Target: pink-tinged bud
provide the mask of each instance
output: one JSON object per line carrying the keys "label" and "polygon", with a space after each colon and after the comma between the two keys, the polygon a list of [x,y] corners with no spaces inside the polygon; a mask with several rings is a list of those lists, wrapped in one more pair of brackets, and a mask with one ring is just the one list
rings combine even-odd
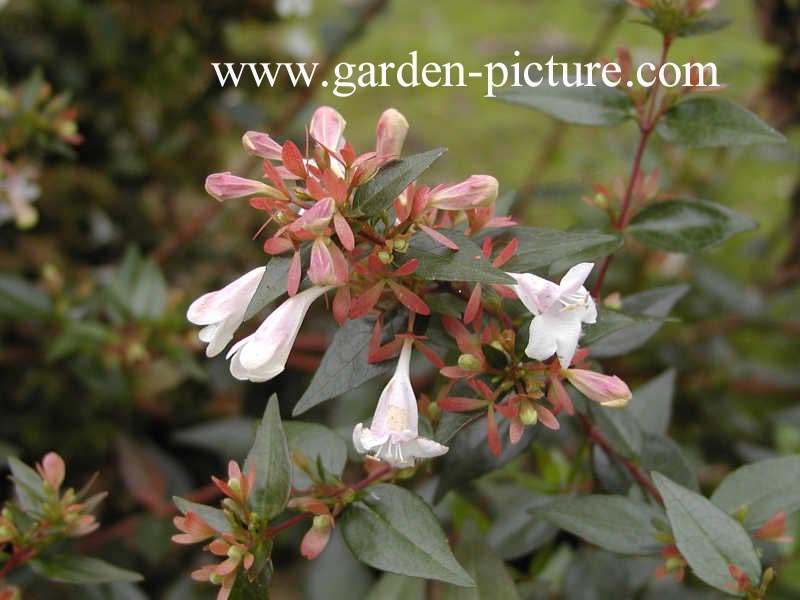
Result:
{"label": "pink-tinged bud", "polygon": [[333,199],[329,197],[318,201],[289,226],[289,231],[296,235],[306,233],[315,236],[323,234],[327,228],[333,216],[335,209],[335,204]]}
{"label": "pink-tinged bud", "polygon": [[231,359],[230,367],[231,373],[236,379],[262,382],[272,379],[283,371],[307,311],[315,300],[331,288],[330,286],[320,287],[314,286],[289,298],[270,314],[254,333],[236,343],[227,354],[227,358]]}
{"label": "pink-tinged bud", "polygon": [[312,526],[303,537],[300,548],[301,555],[310,560],[316,558],[326,547],[329,540],[333,523],[332,516],[325,514],[314,516]]}
{"label": "pink-tinged bud", "polygon": [[65,477],[65,464],[62,458],[56,452],[50,452],[42,458],[42,463],[37,463],[36,469],[42,480],[50,486],[53,491],[58,491]]}
{"label": "pink-tinged bud", "polygon": [[383,112],[377,124],[376,133],[377,138],[376,149],[376,153],[379,158],[391,157],[400,155],[405,140],[409,125],[405,117],[397,110],[390,108]]}
{"label": "pink-tinged bud", "polygon": [[486,175],[472,175],[465,181],[455,184],[439,185],[432,190],[429,197],[428,205],[442,210],[467,210],[490,205],[497,199],[499,183],[494,177]]}
{"label": "pink-tinged bud", "polygon": [[324,106],[317,109],[312,117],[310,125],[310,134],[312,138],[326,149],[332,152],[338,152],[344,145],[343,132],[347,123],[340,114],[334,109],[330,107]]}
{"label": "pink-tinged bud", "polygon": [[268,134],[255,131],[247,131],[242,138],[242,144],[244,149],[248,154],[271,160],[281,160],[282,154],[282,146],[272,139]]}
{"label": "pink-tinged bud", "polygon": [[192,511],[188,511],[185,516],[176,516],[173,520],[174,526],[184,533],[172,535],[172,539],[175,543],[190,544],[200,542],[215,536],[219,533],[212,528],[198,515]]}
{"label": "pink-tinged bud", "polygon": [[565,369],[564,374],[571,384],[584,395],[594,401],[604,406],[611,407],[625,407],[633,395],[626,383],[616,376],[611,376],[590,370],[578,369]]}
{"label": "pink-tinged bud", "polygon": [[220,201],[260,194],[276,197],[280,197],[279,192],[272,187],[261,182],[236,176],[229,172],[210,174],[206,179],[205,186],[206,191],[213,197]]}
{"label": "pink-tinged bud", "polygon": [[311,281],[315,285],[333,285],[341,282],[337,281],[335,265],[331,252],[332,244],[326,243],[325,238],[317,238],[313,243],[312,247],[309,267],[307,273]]}

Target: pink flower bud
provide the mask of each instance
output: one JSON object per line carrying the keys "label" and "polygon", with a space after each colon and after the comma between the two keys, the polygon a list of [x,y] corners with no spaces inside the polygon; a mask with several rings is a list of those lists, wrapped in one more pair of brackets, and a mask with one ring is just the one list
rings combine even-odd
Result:
{"label": "pink flower bud", "polygon": [[289,231],[295,234],[299,234],[306,233],[312,236],[317,236],[324,233],[330,222],[335,211],[335,207],[334,200],[329,197],[318,201],[289,226]]}
{"label": "pink flower bud", "polygon": [[571,384],[584,395],[594,401],[604,406],[613,407],[625,407],[633,395],[626,383],[616,376],[611,376],[590,370],[578,369],[566,369],[564,374]]}
{"label": "pink flower bud", "polygon": [[271,160],[281,160],[282,154],[282,146],[273,140],[268,134],[255,131],[247,131],[242,138],[242,144],[244,149],[248,154]]}
{"label": "pink flower bud", "polygon": [[342,116],[334,109],[330,107],[324,106],[317,109],[312,117],[310,125],[310,134],[312,138],[326,149],[332,152],[338,152],[344,145],[343,133],[346,123]]}
{"label": "pink flower bud", "polygon": [[376,153],[379,158],[391,157],[400,155],[409,126],[405,117],[397,110],[390,108],[383,112],[377,124],[376,133],[377,138]]}
{"label": "pink flower bud", "polygon": [[324,238],[317,238],[312,245],[310,264],[307,272],[311,282],[315,285],[341,285],[347,278],[347,262],[337,246]]}
{"label": "pink flower bud", "polygon": [[429,197],[428,205],[442,210],[467,210],[479,207],[491,205],[497,199],[499,182],[493,177],[486,175],[472,175],[465,181],[455,184],[439,185],[432,190]]}
{"label": "pink flower bud", "polygon": [[310,560],[316,558],[325,548],[329,540],[332,528],[332,518],[328,515],[318,515],[314,518],[312,527],[307,532],[302,539],[300,549],[301,555]]}
{"label": "pink flower bud", "polygon": [[229,172],[210,174],[206,179],[205,186],[206,191],[217,200],[222,201],[230,199],[244,197],[258,194],[262,194],[280,197],[279,191],[261,182],[236,176]]}
{"label": "pink flower bud", "polygon": [[36,469],[42,480],[50,486],[53,491],[57,491],[63,482],[65,475],[65,464],[62,458],[56,452],[50,452],[43,457],[42,463],[37,463]]}
{"label": "pink flower bud", "polygon": [[204,541],[218,534],[218,532],[212,528],[198,515],[192,511],[188,511],[185,516],[176,516],[173,520],[174,526],[184,533],[172,535],[172,542],[183,544],[191,544]]}
{"label": "pink flower bud", "polygon": [[232,347],[227,356],[231,361],[230,367],[231,373],[236,379],[260,382],[272,379],[283,371],[305,316],[311,304],[332,287],[312,287],[289,298],[270,314],[253,334],[239,341]]}

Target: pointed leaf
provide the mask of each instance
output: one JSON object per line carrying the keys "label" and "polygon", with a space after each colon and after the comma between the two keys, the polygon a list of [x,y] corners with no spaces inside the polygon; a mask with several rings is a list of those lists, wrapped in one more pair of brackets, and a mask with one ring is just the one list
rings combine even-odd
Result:
{"label": "pointed leaf", "polygon": [[670,421],[672,409],[672,403],[675,389],[676,371],[673,369],[669,369],[633,391],[632,398],[625,410],[631,413],[645,431],[656,434],[666,434]]}
{"label": "pointed leaf", "polygon": [[286,257],[272,257],[266,265],[265,271],[254,294],[249,303],[245,313],[244,319],[247,320],[254,316],[270,303],[282,295],[287,292],[287,276],[293,259]]}
{"label": "pointed leaf", "polygon": [[568,87],[562,84],[552,86],[543,84],[537,87],[527,87],[519,89],[513,89],[500,93],[497,97],[502,101],[523,106],[541,111],[561,121],[574,124],[599,126],[620,124],[634,115],[633,103],[628,95],[618,89],[602,85],[575,87]]}
{"label": "pointed leaf", "polygon": [[194,512],[207,524],[214,529],[221,532],[230,532],[231,526],[223,511],[220,509],[197,503],[174,495],[173,502],[183,515],[190,511]]}
{"label": "pointed leaf", "polygon": [[439,158],[448,150],[444,148],[437,148],[432,150],[390,162],[383,166],[373,178],[365,184],[357,189],[354,199],[354,206],[368,216],[377,215],[386,211],[409,184],[413,182],[429,168]]}
{"label": "pointed leaf", "polygon": [[[334,431],[319,424],[296,421],[288,421],[283,423],[286,434],[289,448],[291,452],[300,452],[310,463],[312,471],[316,471],[316,466],[319,462],[326,474],[340,477],[347,460],[347,447],[343,438]],[[306,489],[313,484],[307,475],[292,463],[292,485],[298,489]]]}
{"label": "pointed leaf", "polygon": [[27,563],[33,571],[42,576],[53,581],[77,584],[91,584],[120,581],[126,581],[131,582],[140,581],[144,578],[138,573],[117,567],[100,559],[85,556],[71,555],[51,555],[47,556],[38,556]]}
{"label": "pointed leaf", "polygon": [[270,519],[279,514],[286,505],[291,489],[291,468],[286,437],[281,422],[277,397],[273,393],[268,402],[261,423],[256,432],[255,441],[244,463],[243,473],[247,474],[251,465],[255,466],[255,481],[251,495],[251,505],[256,512],[265,518]]}
{"label": "pointed leaf", "polygon": [[656,127],[656,131],[666,140],[678,146],[697,147],[741,146],[755,144],[782,143],[786,141],[784,136],[759,119],[756,115],[734,102],[722,99],[703,97],[694,97],[678,103],[667,111]]}
{"label": "pointed leaf", "polygon": [[724,592],[732,593],[730,586],[735,583],[729,572],[728,565],[734,565],[746,573],[755,587],[760,583],[761,565],[750,538],[740,523],[702,496],[675,483],[659,473],[653,472],[652,477],[663,498],[667,514],[678,549],[696,575],[706,583]]}
{"label": "pointed leaf", "polygon": [[738,233],[755,228],[757,224],[750,218],[721,205],[705,201],[682,198],[677,198],[649,204],[639,211],[629,225],[628,230],[637,241],[653,249],[669,252],[684,253],[697,253],[718,245]]}
{"label": "pointed leaf", "polygon": [[398,574],[441,580],[461,586],[471,586],[475,583],[453,556],[444,533],[437,519],[423,500],[411,491],[389,484],[377,484],[370,487],[364,499],[351,505],[338,519],[345,542],[353,554],[360,560],[373,567]]}

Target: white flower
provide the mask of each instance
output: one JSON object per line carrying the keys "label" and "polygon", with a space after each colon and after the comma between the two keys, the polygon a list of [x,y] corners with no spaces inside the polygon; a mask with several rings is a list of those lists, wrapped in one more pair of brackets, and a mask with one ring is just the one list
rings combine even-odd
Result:
{"label": "white flower", "polygon": [[517,285],[512,286],[520,300],[534,316],[530,328],[529,342],[525,352],[527,356],[539,360],[544,360],[556,354],[562,368],[568,368],[576,351],[583,323],[595,323],[597,316],[596,306],[590,294],[583,285],[594,265],[593,263],[581,263],[568,270],[559,285],[532,274],[507,273],[517,281]]}
{"label": "white flower", "polygon": [[416,458],[428,458],[442,455],[448,451],[448,447],[418,435],[418,414],[417,403],[410,380],[410,360],[413,341],[409,339],[403,344],[395,373],[382,392],[372,420],[371,427],[367,428],[360,423],[355,426],[353,433],[354,446],[359,453],[371,453],[379,459],[395,467],[403,468],[413,466]]}
{"label": "white flower", "polygon": [[231,359],[230,370],[235,379],[262,382],[272,379],[283,371],[297,335],[310,305],[333,286],[314,286],[289,298],[270,314],[253,334],[237,342],[228,353],[227,358]]}
{"label": "white flower", "polygon": [[213,357],[220,353],[230,341],[243,320],[248,305],[254,294],[265,271],[264,266],[252,270],[221,289],[216,291],[207,293],[195,300],[187,310],[187,319],[192,323],[206,326],[198,332],[200,340],[207,343],[206,356]]}
{"label": "white flower", "polygon": [[[18,228],[27,229],[34,226],[38,219],[38,211],[31,205],[40,195],[41,189],[35,180],[39,172],[33,167],[26,167],[16,172],[12,172],[2,179],[2,171],[0,171],[0,223],[14,219]],[[5,202],[1,201],[5,196]]]}

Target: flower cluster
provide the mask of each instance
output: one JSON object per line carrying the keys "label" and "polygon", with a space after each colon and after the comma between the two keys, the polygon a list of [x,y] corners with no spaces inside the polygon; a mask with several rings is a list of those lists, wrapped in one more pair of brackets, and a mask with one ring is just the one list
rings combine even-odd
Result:
{"label": "flower cluster", "polygon": [[[439,395],[439,409],[455,411],[485,410],[491,450],[500,453],[495,411],[511,421],[509,439],[516,444],[526,425],[542,424],[557,429],[559,411],[574,412],[561,380],[567,379],[586,396],[606,406],[623,406],[631,396],[628,388],[620,379],[574,366],[585,359],[586,351],[577,351],[583,324],[596,322],[595,302],[583,284],[594,266],[589,262],[574,266],[558,284],[529,273],[507,272],[508,284],[461,283],[419,276],[420,258],[406,256],[421,235],[442,252],[459,252],[458,235],[478,239],[484,232],[515,225],[511,218],[494,216],[499,184],[491,175],[474,175],[461,182],[431,187],[412,182],[373,212],[358,200],[358,190],[400,156],[409,125],[403,115],[390,108],[378,120],[376,150],[358,155],[344,136],[345,120],[332,107],[321,107],[314,113],[308,128],[304,153],[291,140],[280,144],[265,133],[249,131],[242,137],[244,151],[263,160],[263,180],[247,179],[227,172],[212,174],[206,180],[206,190],[219,201],[248,197],[250,206],[265,213],[263,250],[271,256],[287,255],[285,282],[288,298],[268,315],[254,332],[233,344],[228,353],[231,374],[237,379],[263,383],[283,372],[306,314],[316,299],[331,293],[331,312],[338,323],[370,315],[377,317],[368,360],[379,363],[399,354],[396,370],[380,396],[370,425],[356,424],[352,436],[356,450],[399,468],[412,467],[417,460],[443,455],[448,447],[419,435],[419,409],[411,378],[411,360],[414,347],[437,367],[448,382]],[[263,278],[268,275],[269,266],[253,270],[219,290],[202,295],[189,306],[187,318],[198,326],[209,356],[218,355],[234,337]],[[414,330],[415,317],[432,315],[425,297],[432,293],[449,293],[468,300],[461,319],[448,315],[436,315],[461,352],[457,365],[448,365]],[[479,257],[498,270],[512,258],[518,243],[514,237],[495,254],[492,237],[484,234]],[[502,301],[520,301],[530,314],[528,344],[521,356],[514,345],[518,329],[529,320],[506,317]],[[396,309],[407,312],[407,330],[381,345],[385,334],[382,316]],[[318,539],[327,530],[320,517]],[[462,396],[458,389],[470,390],[473,397]]]}

